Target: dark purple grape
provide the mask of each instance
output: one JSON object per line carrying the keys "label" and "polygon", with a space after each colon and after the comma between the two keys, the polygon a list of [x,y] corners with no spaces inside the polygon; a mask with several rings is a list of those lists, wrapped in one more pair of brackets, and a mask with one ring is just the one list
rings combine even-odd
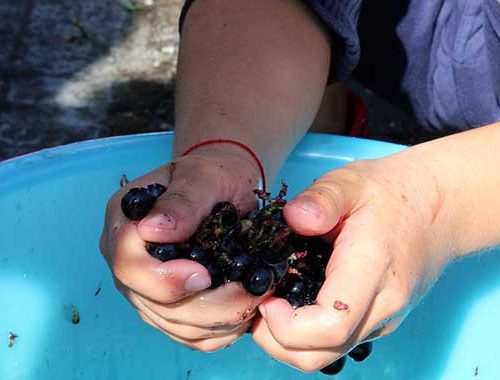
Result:
{"label": "dark purple grape", "polygon": [[260,251],[260,256],[263,261],[268,264],[275,264],[283,261],[286,260],[286,255],[284,255],[284,252],[281,252],[277,250],[269,248],[265,248]]}
{"label": "dark purple grape", "polygon": [[305,238],[296,234],[292,234],[289,239],[289,243],[294,251],[297,252],[304,252],[308,250],[308,238]]}
{"label": "dark purple grape", "polygon": [[225,281],[224,275],[223,271],[221,267],[218,263],[211,263],[206,266],[211,278],[211,282],[210,289],[214,289],[218,287],[224,283]]}
{"label": "dark purple grape", "polygon": [[277,285],[274,295],[278,297],[286,298],[286,296],[293,285],[294,282],[300,279],[300,278],[297,274],[285,273],[285,275]]}
{"label": "dark purple grape", "polygon": [[228,266],[225,271],[226,279],[229,281],[241,281],[244,276],[248,270],[253,265],[253,261],[250,256],[243,254],[234,257],[231,262]]}
{"label": "dark purple grape", "polygon": [[146,245],[146,249],[149,254],[153,257],[163,262],[165,262],[174,259],[180,258],[182,255],[182,251],[178,245],[171,243],[154,243],[148,242]]}
{"label": "dark purple grape", "polygon": [[209,251],[203,249],[203,248],[199,246],[195,246],[193,247],[187,251],[186,258],[190,260],[195,261],[202,264],[206,264],[211,258],[212,257]]}
{"label": "dark purple grape", "polygon": [[245,219],[252,221],[256,220],[261,214],[261,210],[259,209],[255,209],[251,211],[245,216]]}
{"label": "dark purple grape", "polygon": [[221,215],[221,222],[222,226],[227,228],[228,227],[234,226],[238,221],[238,217],[236,211],[234,213],[230,212],[226,212]]}
{"label": "dark purple grape", "polygon": [[129,190],[121,200],[121,207],[124,214],[129,219],[137,221],[143,219],[149,212],[153,207],[155,200],[148,192],[146,188],[139,187],[141,188],[133,188]]}
{"label": "dark purple grape", "polygon": [[238,222],[238,215],[236,207],[230,202],[224,201],[218,203],[212,208],[211,215],[216,216],[220,216],[221,224],[224,227],[230,227],[234,225]]}
{"label": "dark purple grape", "polygon": [[275,212],[271,215],[271,219],[275,222],[285,223],[285,218],[284,220],[283,212],[281,210],[277,210],[279,211]]}
{"label": "dark purple grape", "polygon": [[148,194],[154,198],[158,198],[161,195],[166,191],[166,187],[163,185],[158,183],[154,183],[147,186],[147,190]]}
{"label": "dark purple grape", "polygon": [[324,255],[330,255],[332,250],[332,246],[324,240],[322,238],[317,237],[313,237],[308,240],[309,251]]}
{"label": "dark purple grape", "polygon": [[288,266],[288,262],[289,261],[285,260],[284,261],[274,264],[270,265],[271,269],[273,270],[274,276],[274,280],[275,284],[278,284],[284,278],[287,273]]}
{"label": "dark purple grape", "polygon": [[274,277],[273,272],[271,268],[267,266],[262,265],[256,267],[247,274],[243,279],[243,285],[248,292],[254,296],[258,296],[262,295],[272,287]]}
{"label": "dark purple grape", "polygon": [[230,202],[226,201],[223,201],[216,203],[213,207],[211,211],[211,215],[216,215],[221,213],[228,209],[235,209],[234,205]]}
{"label": "dark purple grape", "polygon": [[292,308],[296,309],[305,305],[304,297],[293,294],[287,293],[284,298],[287,300],[292,307]]}
{"label": "dark purple grape", "polygon": [[369,356],[372,351],[373,347],[373,343],[371,342],[366,342],[358,345],[351,350],[348,354],[353,360],[359,362],[364,360]]}
{"label": "dark purple grape", "polygon": [[301,296],[303,297],[306,295],[307,291],[306,284],[301,280],[297,280],[299,281],[295,281],[289,291],[289,293],[297,296]]}
{"label": "dark purple grape", "polygon": [[320,372],[326,375],[335,375],[339,373],[344,368],[346,361],[345,355],[334,362],[327,366],[321,369]]}
{"label": "dark purple grape", "polygon": [[243,245],[237,240],[229,238],[224,238],[220,246],[221,252],[226,253],[232,256],[238,255],[239,254],[244,251]]}
{"label": "dark purple grape", "polygon": [[316,300],[318,294],[322,283],[324,281],[318,282],[317,278],[311,279],[313,278],[304,277],[303,280],[306,286],[305,300],[305,304],[308,305],[314,304]]}
{"label": "dark purple grape", "polygon": [[315,303],[318,291],[319,291],[319,284],[314,280],[306,276],[300,277],[296,275],[291,276],[289,275],[284,279],[280,294],[295,308],[307,305],[311,305]]}

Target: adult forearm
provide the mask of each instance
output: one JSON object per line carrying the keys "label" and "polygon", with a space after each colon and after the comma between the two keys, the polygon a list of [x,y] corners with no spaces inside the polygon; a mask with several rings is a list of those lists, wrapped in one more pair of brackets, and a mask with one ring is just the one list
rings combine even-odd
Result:
{"label": "adult forearm", "polygon": [[254,149],[264,163],[269,178],[273,177],[291,149],[310,126],[320,104],[325,87],[330,61],[330,45],[328,35],[313,13],[299,1],[257,0],[203,0],[195,3],[189,11],[182,29],[178,69],[178,78],[176,98],[176,136],[175,153],[178,154],[193,143],[210,138],[226,138],[239,140]]}

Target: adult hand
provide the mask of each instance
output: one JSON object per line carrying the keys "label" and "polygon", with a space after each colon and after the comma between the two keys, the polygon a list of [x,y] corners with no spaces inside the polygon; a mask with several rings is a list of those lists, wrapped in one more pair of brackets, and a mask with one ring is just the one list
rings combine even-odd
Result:
{"label": "adult hand", "polygon": [[[192,348],[207,351],[213,351],[228,345],[247,331],[262,297],[251,297],[239,283],[228,283],[213,290],[209,289],[211,283],[207,269],[194,261],[183,259],[162,262],[150,256],[145,249],[145,242],[182,242],[192,235],[201,221],[209,214],[214,204],[220,201],[231,201],[238,207],[238,211],[243,214],[258,206],[253,191],[257,186],[260,174],[254,162],[235,147],[217,146],[198,150],[187,156],[176,159],[173,164],[163,166],[130,183],[118,191],[108,202],[105,225],[101,239],[101,250],[113,273],[116,286],[136,309],[141,318],[150,325],[160,330],[176,341]],[[160,183],[167,187],[166,192],[159,197],[153,209],[142,221],[134,222],[124,216],[120,207],[121,198],[132,187],[146,186],[152,183]]]}
{"label": "adult hand", "polygon": [[302,235],[320,235],[332,242],[333,253],[326,269],[326,279],[318,295],[316,304],[293,309],[286,300],[270,297],[259,306],[262,317],[257,320],[253,328],[253,336],[256,342],[273,357],[306,372],[321,369],[342,356],[359,343],[387,335],[393,332],[431,286],[450,258],[448,240],[436,222],[442,202],[435,178],[421,165],[400,155],[371,161],[358,161],[326,174],[285,206],[284,215],[290,226]]}

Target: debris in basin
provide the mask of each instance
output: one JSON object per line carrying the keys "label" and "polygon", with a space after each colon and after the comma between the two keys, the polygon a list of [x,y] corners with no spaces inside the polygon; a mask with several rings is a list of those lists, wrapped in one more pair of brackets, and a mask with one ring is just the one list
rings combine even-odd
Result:
{"label": "debris in basin", "polygon": [[76,325],[80,323],[80,314],[76,307],[74,306],[72,307],[71,316],[71,322]]}
{"label": "debris in basin", "polygon": [[333,305],[334,309],[338,310],[339,311],[345,311],[349,310],[349,306],[341,301],[340,300],[336,300]]}
{"label": "debris in basin", "polygon": [[13,347],[14,343],[15,345],[16,340],[18,337],[19,336],[12,332],[9,332],[9,342],[8,346],[9,348]]}
{"label": "debris in basin", "polygon": [[130,182],[126,174],[123,174],[120,181],[120,187],[124,187],[126,185]]}

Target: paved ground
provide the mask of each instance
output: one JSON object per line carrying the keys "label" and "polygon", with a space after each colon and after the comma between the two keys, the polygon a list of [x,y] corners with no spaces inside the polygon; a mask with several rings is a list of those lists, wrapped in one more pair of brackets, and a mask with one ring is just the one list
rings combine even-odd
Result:
{"label": "paved ground", "polygon": [[[173,102],[176,58],[178,46],[178,17],[182,0],[136,0],[137,5],[151,4],[149,10],[130,12],[123,5],[133,0],[18,0],[14,1],[0,1],[0,35],[2,39],[0,46],[0,160],[37,150],[81,140],[108,136],[150,131],[169,130],[173,128]],[[369,108],[372,127],[393,123],[396,128],[413,122],[407,116],[394,110],[372,94],[364,92],[362,88],[356,87],[364,95]],[[375,136],[387,140],[401,140],[396,136]]]}
{"label": "paved ground", "polygon": [[0,160],[39,149],[85,139],[121,134],[170,129],[173,122],[173,83],[178,42],[177,23],[181,0],[154,0],[151,10],[139,12],[127,12],[118,0],[17,0],[0,2],[0,33],[2,40],[0,47]]}

